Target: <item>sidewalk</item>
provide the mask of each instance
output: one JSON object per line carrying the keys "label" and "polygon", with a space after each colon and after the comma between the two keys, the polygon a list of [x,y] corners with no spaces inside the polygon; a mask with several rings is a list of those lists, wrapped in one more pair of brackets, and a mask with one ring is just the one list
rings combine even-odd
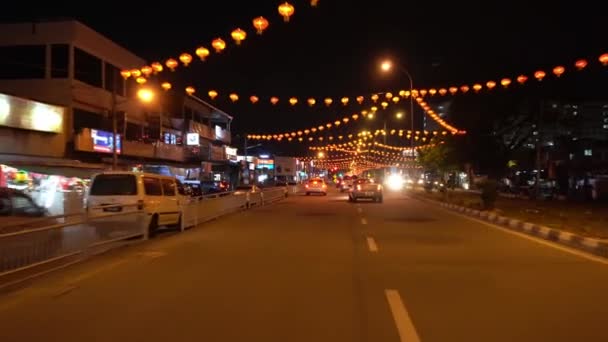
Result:
{"label": "sidewalk", "polygon": [[[552,200],[542,200],[538,201],[514,198],[497,197],[494,213],[527,222],[573,233],[587,237],[604,239],[608,238],[608,203],[581,203]],[[451,190],[448,194],[436,192],[429,193],[422,190],[414,190],[415,194],[431,200],[445,202],[477,210],[482,210],[481,198],[479,194]]]}

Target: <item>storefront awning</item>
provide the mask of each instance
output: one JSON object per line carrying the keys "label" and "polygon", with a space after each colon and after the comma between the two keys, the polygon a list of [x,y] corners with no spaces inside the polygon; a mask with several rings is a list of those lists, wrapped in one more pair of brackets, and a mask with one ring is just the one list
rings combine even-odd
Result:
{"label": "storefront awning", "polygon": [[0,154],[0,164],[4,164],[16,168],[22,169],[31,172],[50,175],[58,175],[68,177],[88,178],[95,173],[105,170],[107,167],[101,164],[84,163],[76,160],[57,158],[34,157],[28,156],[10,155]]}

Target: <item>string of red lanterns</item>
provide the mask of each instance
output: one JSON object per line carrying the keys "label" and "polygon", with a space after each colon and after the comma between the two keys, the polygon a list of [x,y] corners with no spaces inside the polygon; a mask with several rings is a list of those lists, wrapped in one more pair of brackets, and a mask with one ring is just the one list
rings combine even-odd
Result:
{"label": "string of red lanterns", "polygon": [[[166,68],[173,71],[180,66],[180,61],[183,67],[188,67],[193,60],[193,55],[188,52],[183,52],[176,58],[171,57],[166,59],[164,64],[158,61],[152,62],[151,64],[128,70],[122,70],[120,74],[125,80],[131,78],[135,80],[138,84],[144,84],[151,75],[155,75],[163,72]],[[295,14],[295,7],[288,2],[283,2],[277,8],[278,12],[283,18],[285,22],[289,22],[291,17]],[[251,23],[257,34],[260,35],[268,28],[270,24],[269,20],[262,16],[253,19]],[[240,28],[236,28],[229,34],[237,46],[241,44],[248,36],[246,31]],[[227,45],[226,41],[220,37],[212,40],[210,44],[215,53],[219,54],[226,49]],[[194,53],[201,61],[205,61],[211,54],[211,50],[207,47],[202,45],[195,48]],[[315,7],[319,1],[311,1],[311,6]]]}
{"label": "string of red lanterns", "polygon": [[[459,86],[440,87],[436,88],[407,90],[400,90],[395,92],[377,93],[366,96],[361,95],[354,97],[342,96],[337,102],[331,97],[324,97],[321,101],[314,97],[304,97],[306,101],[302,101],[297,97],[291,97],[287,98],[287,102],[291,105],[306,104],[310,106],[314,106],[319,103],[329,106],[333,104],[341,104],[345,106],[352,102],[351,99],[362,105],[369,100],[374,103],[379,102],[382,93],[389,100],[396,104],[402,99],[406,99],[413,95],[415,98],[439,95],[440,96],[463,94],[469,93],[472,89],[473,93],[478,93],[485,89],[491,91],[499,85],[507,89],[515,83],[522,85],[526,84],[531,77],[540,82],[546,78],[548,74],[545,70],[538,70],[533,73],[528,75],[522,73],[514,78],[504,77],[493,80],[471,84],[466,84]],[[252,104],[256,104],[263,99],[268,100],[272,105],[276,105],[280,102],[280,98],[276,96],[261,97],[257,95],[243,96],[248,99]],[[573,68],[577,71],[581,71],[587,68],[590,63],[587,59],[578,59],[573,64]],[[557,78],[559,78],[568,71],[565,65],[557,65],[551,69],[551,73]],[[603,53],[596,59],[602,66],[608,66],[608,53]],[[219,92],[214,89],[210,89],[207,94],[212,101],[219,97]],[[228,96],[233,103],[240,99],[236,93],[228,93]]]}

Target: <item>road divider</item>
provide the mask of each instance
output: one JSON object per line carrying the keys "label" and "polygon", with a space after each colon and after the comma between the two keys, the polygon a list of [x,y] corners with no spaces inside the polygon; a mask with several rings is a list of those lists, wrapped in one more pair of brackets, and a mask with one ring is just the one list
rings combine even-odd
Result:
{"label": "road divider", "polygon": [[[41,274],[47,273],[51,270],[60,268],[125,244],[149,239],[151,216],[141,205],[135,204],[106,205],[91,209],[103,210],[101,215],[90,215],[86,212],[60,216],[55,216],[33,221],[32,225],[19,224],[12,226],[2,226],[0,232],[0,289]],[[272,204],[287,197],[290,189],[283,187],[275,187],[256,192],[237,193],[229,192],[190,199],[180,206],[180,224],[173,228],[181,231],[228,214],[255,207]]]}

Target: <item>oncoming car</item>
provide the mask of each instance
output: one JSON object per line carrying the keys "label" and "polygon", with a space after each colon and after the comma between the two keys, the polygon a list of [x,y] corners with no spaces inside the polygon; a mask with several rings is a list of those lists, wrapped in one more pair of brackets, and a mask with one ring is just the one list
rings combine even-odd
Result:
{"label": "oncoming car", "polygon": [[383,202],[383,188],[381,184],[375,183],[368,179],[361,178],[353,182],[353,186],[349,193],[349,202],[355,202],[360,199],[371,199],[376,202],[381,203]]}

